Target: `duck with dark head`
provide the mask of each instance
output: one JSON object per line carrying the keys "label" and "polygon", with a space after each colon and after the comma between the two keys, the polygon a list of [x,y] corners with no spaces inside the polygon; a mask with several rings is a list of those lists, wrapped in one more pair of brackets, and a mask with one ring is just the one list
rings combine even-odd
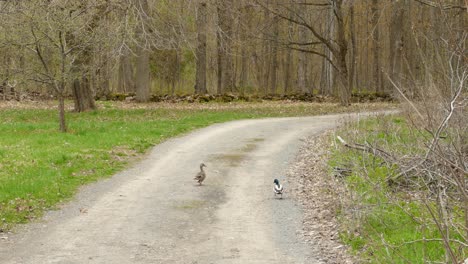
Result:
{"label": "duck with dark head", "polygon": [[281,200],[282,199],[282,195],[284,190],[283,186],[279,183],[278,179],[275,179],[274,182],[275,186],[274,187],[274,193],[276,198],[276,195],[280,195]]}

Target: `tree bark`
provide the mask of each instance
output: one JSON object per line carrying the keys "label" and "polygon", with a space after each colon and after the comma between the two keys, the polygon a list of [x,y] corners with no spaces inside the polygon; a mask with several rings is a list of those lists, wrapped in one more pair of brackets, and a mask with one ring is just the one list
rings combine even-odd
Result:
{"label": "tree bark", "polygon": [[[87,47],[82,50],[82,54],[72,62],[72,72],[75,76],[72,85],[72,89],[74,101],[75,111],[78,112],[83,112],[88,110],[92,110],[96,109],[95,101],[93,91],[92,93],[89,78],[89,67],[91,64],[91,47]],[[70,40],[70,42],[74,40],[73,36]]]}
{"label": "tree bark", "polygon": [[338,48],[335,52],[335,56],[337,61],[337,66],[339,74],[340,86],[339,90],[340,95],[340,99],[341,105],[345,106],[349,106],[351,103],[351,85],[348,78],[348,68],[346,60],[348,48],[348,45],[345,34],[345,26],[342,9],[343,0],[333,0],[333,9],[336,19],[336,28],[337,42]]}
{"label": "tree bark", "polygon": [[273,37],[273,43],[271,43],[271,52],[269,55],[271,58],[269,67],[270,67],[269,73],[270,71],[269,92],[271,94],[276,94],[277,88],[277,82],[278,60],[278,50],[279,28],[279,21],[277,17],[276,16],[273,20],[273,27],[272,31]]}
{"label": "tree bark", "polygon": [[132,65],[130,59],[130,55],[127,53],[120,56],[119,61],[118,82],[118,86],[117,88],[119,92],[126,93],[133,93],[137,90],[135,90],[135,86],[134,75]]}
{"label": "tree bark", "polygon": [[403,33],[402,33],[404,10],[404,2],[400,1],[393,1],[393,13],[391,18],[390,39],[391,46],[390,47],[390,77],[397,86],[401,87],[402,73],[402,55],[404,44]]}
{"label": "tree bark", "polygon": [[242,45],[241,56],[241,61],[240,78],[239,85],[242,89],[242,91],[244,91],[248,85],[249,75],[249,65],[248,61],[249,57],[248,56],[248,51],[246,45]]}
{"label": "tree bark", "polygon": [[[270,19],[270,14],[266,8],[264,11],[263,19],[264,17],[264,29],[263,33],[262,50],[262,56],[263,60],[261,72],[260,72],[262,76],[262,89],[265,95],[268,93],[269,82],[270,78],[270,58],[269,53],[270,55],[270,50],[269,31],[269,26],[268,26],[271,20]],[[269,6],[269,4],[267,1],[266,5]]]}
{"label": "tree bark", "polygon": [[[304,94],[308,92],[306,85],[307,63],[307,54],[301,51],[298,55],[298,61],[297,80],[298,92]],[[299,42],[303,43],[307,42],[307,30],[305,26],[299,25],[298,32],[298,36]],[[297,9],[297,14],[302,17],[306,16],[305,15],[304,7],[298,4]]]}
{"label": "tree bark", "polygon": [[249,85],[249,60],[250,56],[249,45],[249,33],[252,29],[252,18],[246,3],[244,1],[242,5],[241,18],[241,22],[243,21],[245,26],[239,28],[241,51],[241,58],[240,69],[239,84],[241,93],[243,93]]}
{"label": "tree bark", "polygon": [[[330,61],[323,57],[322,63],[321,84],[321,94],[331,95],[334,93],[333,88],[335,85],[335,69]],[[324,35],[324,37],[328,39],[332,39],[333,35],[335,34],[336,28],[335,18],[334,14],[334,10],[332,7],[327,14],[327,19],[326,26],[328,29]],[[324,45],[323,52],[331,61],[336,61],[332,50],[328,46]]]}
{"label": "tree bark", "polygon": [[233,35],[232,26],[233,21],[231,11],[232,3],[227,0],[225,1],[217,1],[218,20],[218,24],[219,28],[217,36],[218,38],[218,93],[232,92],[234,88],[233,71],[232,48],[232,43],[231,45]]}
{"label": "tree bark", "polygon": [[58,95],[59,107],[59,126],[60,132],[64,132],[63,133],[67,132],[67,130],[65,118],[65,106],[64,99],[63,95]]}
{"label": "tree bark", "polygon": [[[221,30],[217,30],[217,92],[218,94],[222,94],[224,93],[223,80],[223,63],[225,55],[223,50],[222,35],[220,31]],[[219,18],[219,8],[218,10],[218,20]]]}
{"label": "tree bark", "polygon": [[85,75],[83,75],[80,82],[80,78],[76,78],[74,79],[72,88],[74,100],[75,110],[77,112],[83,112],[89,110],[96,109],[96,107],[94,97],[90,88],[90,83],[89,78]]}
{"label": "tree bark", "polygon": [[149,15],[148,0],[138,0],[137,2],[139,11],[141,19],[137,28],[136,33],[138,40],[139,44],[136,51],[137,58],[136,67],[136,100],[139,102],[145,102],[149,101],[150,97],[150,80],[149,57],[149,48],[146,42],[146,34],[144,30],[146,27],[147,22],[147,18]]}
{"label": "tree bark", "polygon": [[351,92],[355,85],[354,82],[356,78],[357,53],[358,49],[356,41],[356,32],[355,11],[355,3],[351,3],[350,6],[350,35],[352,52],[350,57],[351,57],[349,65],[350,72],[349,77],[349,83],[351,87]]}
{"label": "tree bark", "polygon": [[96,82],[99,89],[98,90],[97,96],[104,97],[110,94],[111,93],[110,88],[110,77],[111,79],[110,72],[110,67],[106,57],[105,60],[102,64],[103,64],[100,69],[96,72],[97,79]]}
{"label": "tree bark", "polygon": [[198,39],[198,43],[196,53],[196,75],[195,94],[207,94],[206,79],[206,63],[207,51],[206,49],[207,45],[206,28],[207,4],[205,1],[201,1],[198,5],[197,24]]}
{"label": "tree bark", "polygon": [[380,35],[378,23],[379,18],[379,14],[378,1],[376,0],[372,0],[372,8],[371,6],[372,13],[372,17],[371,21],[372,27],[373,52],[373,80],[374,90],[377,92],[382,92],[381,74],[380,63],[380,59],[379,57],[381,52],[380,49]]}
{"label": "tree bark", "polygon": [[[286,56],[284,68],[284,94],[288,94],[291,90],[291,75],[292,69],[291,71],[292,61],[292,50],[290,49],[289,48],[286,52]],[[289,23],[291,27],[291,25],[293,24]],[[291,29],[292,28],[288,29],[291,30]]]}
{"label": "tree bark", "polygon": [[143,47],[139,47],[137,50],[136,78],[136,100],[139,102],[145,102],[149,101],[150,97],[150,82],[149,59],[149,53],[147,49]]}

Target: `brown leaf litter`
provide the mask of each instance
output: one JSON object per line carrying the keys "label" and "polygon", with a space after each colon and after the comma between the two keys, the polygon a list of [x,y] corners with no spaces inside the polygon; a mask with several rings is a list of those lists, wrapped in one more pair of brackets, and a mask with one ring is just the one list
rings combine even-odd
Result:
{"label": "brown leaf litter", "polygon": [[317,258],[325,263],[333,263],[340,264],[357,262],[349,253],[347,247],[340,240],[339,235],[340,227],[336,215],[340,203],[340,199],[344,199],[345,195],[345,191],[342,185],[338,183],[334,176],[329,174],[327,170],[327,162],[330,152],[330,134],[326,133],[323,135],[310,137],[305,140],[294,163],[289,169],[287,174],[288,178],[290,193],[302,206],[304,215],[302,235],[304,240],[313,248],[317,250],[318,254]]}

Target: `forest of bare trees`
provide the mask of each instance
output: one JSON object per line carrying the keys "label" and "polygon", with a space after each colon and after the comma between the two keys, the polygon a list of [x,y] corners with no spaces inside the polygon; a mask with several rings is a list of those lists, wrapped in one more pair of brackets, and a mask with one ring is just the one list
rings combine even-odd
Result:
{"label": "forest of bare trees", "polygon": [[420,89],[446,78],[440,68],[446,66],[451,53],[462,53],[466,65],[467,3],[463,0],[373,0],[357,1],[335,0],[251,0],[225,1],[199,0],[136,0],[34,1],[1,1],[0,6],[1,25],[0,45],[1,53],[0,76],[2,80],[1,93],[5,99],[13,97],[19,100],[26,94],[37,94],[56,97],[60,101],[73,95],[76,111],[94,109],[94,98],[105,98],[112,93],[135,94],[136,100],[143,102],[150,100],[151,94],[225,94],[322,94],[338,97],[342,105],[349,105],[352,92],[364,92],[398,94],[411,98],[418,97]]}

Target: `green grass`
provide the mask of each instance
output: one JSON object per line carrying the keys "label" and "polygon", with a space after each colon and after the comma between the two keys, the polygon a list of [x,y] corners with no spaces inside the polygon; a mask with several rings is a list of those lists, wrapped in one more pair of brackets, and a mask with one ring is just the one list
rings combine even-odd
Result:
{"label": "green grass", "polygon": [[[356,105],[351,108],[340,108],[330,104],[285,104],[279,103],[257,104],[243,104],[165,105],[165,107],[155,108],[151,105],[145,105],[146,109],[122,109],[110,102],[100,103],[100,111],[81,113],[67,113],[66,117],[69,133],[58,133],[57,111],[53,109],[6,109],[0,111],[0,195],[0,230],[8,230],[17,223],[23,223],[42,214],[46,210],[71,197],[79,186],[107,177],[126,167],[129,161],[165,139],[216,123],[239,119],[281,116],[293,116],[312,115],[336,112],[356,111],[364,107]],[[383,106],[373,105],[368,110],[374,110]]]}
{"label": "green grass", "polygon": [[[343,148],[333,150],[329,164],[330,168],[337,167],[346,167],[352,169],[352,174],[342,180],[352,194],[354,210],[345,212],[341,211],[339,217],[344,229],[341,234],[341,239],[350,246],[354,253],[359,255],[364,262],[375,263],[422,263],[433,262],[438,263],[446,261],[442,242],[438,241],[441,237],[425,206],[416,196],[410,196],[417,192],[413,190],[395,188],[388,185],[387,179],[398,172],[395,166],[389,167],[379,158],[371,154]],[[346,127],[336,133],[356,143],[370,142],[394,153],[406,154],[420,153],[422,150],[409,143],[422,138],[427,135],[413,133],[404,119],[398,116],[371,118]],[[463,249],[459,250],[461,245],[451,244],[458,254],[463,254]],[[462,240],[454,231],[452,238]]]}

